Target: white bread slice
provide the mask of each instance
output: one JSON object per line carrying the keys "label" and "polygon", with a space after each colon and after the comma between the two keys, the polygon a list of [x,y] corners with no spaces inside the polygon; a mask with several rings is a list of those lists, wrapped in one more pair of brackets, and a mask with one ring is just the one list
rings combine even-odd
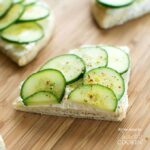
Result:
{"label": "white bread slice", "polygon": [[[118,106],[115,112],[109,112],[98,109],[100,108],[95,108],[91,106],[82,104],[73,103],[68,101],[67,98],[68,92],[69,94],[72,89],[72,85],[68,85],[66,89],[66,93],[61,103],[62,104],[54,104],[47,106],[39,106],[35,107],[27,106],[24,105],[21,98],[19,97],[13,104],[15,109],[18,110],[29,112],[44,114],[48,115],[63,116],[81,118],[85,118],[101,120],[118,121],[122,121],[126,116],[126,114],[128,106],[128,97],[127,92],[129,79],[130,73],[130,68],[123,76],[123,77],[125,81],[125,92],[123,96],[120,101],[119,100]],[[126,47],[119,47],[123,50],[128,53],[129,53],[129,49]]]}
{"label": "white bread slice", "polygon": [[150,0],[134,0],[136,1],[132,4],[128,6],[120,8],[115,9],[113,8],[109,8],[104,6],[97,3],[96,0],[92,0],[92,13],[96,21],[101,28],[106,28],[104,29],[110,28],[117,25],[120,25],[128,21],[139,17],[145,14],[150,12]]}
{"label": "white bread slice", "polygon": [[37,55],[42,48],[46,45],[52,36],[54,29],[54,16],[52,12],[50,12],[50,16],[49,17],[38,22],[43,28],[44,30],[45,36],[40,40],[36,42],[28,44],[17,44],[8,42],[1,39],[0,40],[0,51],[1,51],[6,55],[9,57],[20,66],[23,66],[27,64],[33,60]]}
{"label": "white bread slice", "polygon": [[0,150],[6,150],[5,144],[3,139],[1,135],[0,136]]}

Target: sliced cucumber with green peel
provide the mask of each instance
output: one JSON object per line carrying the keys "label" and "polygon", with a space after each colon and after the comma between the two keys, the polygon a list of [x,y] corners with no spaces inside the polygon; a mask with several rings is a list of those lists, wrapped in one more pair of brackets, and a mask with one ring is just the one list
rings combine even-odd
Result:
{"label": "sliced cucumber with green peel", "polygon": [[13,0],[13,3],[21,3],[25,0]]}
{"label": "sliced cucumber with green peel", "polygon": [[71,53],[75,54],[82,58],[84,61],[86,65],[86,70],[88,71],[94,68],[101,67],[103,67],[107,65],[108,60],[108,56],[106,51],[99,47],[84,47],[76,50],[72,50]]}
{"label": "sliced cucumber with green peel", "polygon": [[122,74],[128,71],[130,64],[130,60],[128,54],[122,50],[118,48],[111,46],[100,45],[100,47],[101,47],[107,51],[108,55],[108,67],[112,68],[118,72]]}
{"label": "sliced cucumber with green peel", "polygon": [[44,37],[44,33],[42,27],[38,24],[34,22],[27,22],[23,23],[17,23],[12,25],[5,29],[1,32],[1,37],[5,40],[10,41],[8,42],[13,42],[23,44],[32,43],[30,42],[35,42],[43,38]]}
{"label": "sliced cucumber with green peel", "polygon": [[23,5],[28,6],[26,5],[31,5],[39,1],[37,0],[24,0]]}
{"label": "sliced cucumber with green peel", "polygon": [[21,97],[23,100],[34,94],[38,92],[45,91],[53,93],[57,98],[60,102],[63,96],[65,91],[66,83],[65,79],[61,72],[60,72],[57,70],[52,69],[48,69],[46,70],[40,71],[36,73],[33,74],[26,79],[23,84],[21,88],[21,94],[20,92]]}
{"label": "sliced cucumber with green peel", "polygon": [[100,108],[100,109],[108,111],[113,112],[116,110],[117,104],[117,100],[115,95],[112,90],[106,87],[99,85],[84,85],[77,88],[69,94],[68,100],[73,102],[80,103],[86,105],[90,105],[94,107]]}
{"label": "sliced cucumber with green peel", "polygon": [[67,85],[67,87],[69,90],[70,91],[71,91],[80,86],[83,85],[83,78],[81,78],[75,82],[71,83],[72,84]]}
{"label": "sliced cucumber with green peel", "polygon": [[96,0],[97,2],[103,5],[108,7],[115,8],[125,7],[132,4],[134,1],[137,1],[135,0]]}
{"label": "sliced cucumber with green peel", "polygon": [[49,16],[49,9],[46,7],[36,4],[37,5],[30,5],[25,8],[25,12],[23,14],[19,19],[19,21],[31,21],[40,20],[45,18]]}
{"label": "sliced cucumber with green peel", "polygon": [[55,104],[59,103],[56,97],[53,93],[49,92],[41,91],[42,92],[38,92],[34,94],[23,100],[24,105],[29,106],[41,106],[46,105]]}
{"label": "sliced cucumber with green peel", "polygon": [[42,66],[41,70],[48,69],[54,69],[58,70],[63,73],[63,74],[65,77],[67,84],[70,83],[71,83],[79,79],[85,72],[85,65],[82,59],[79,57],[73,54],[66,54],[64,55],[58,56],[49,60],[46,64]]}
{"label": "sliced cucumber with green peel", "polygon": [[8,27],[8,26],[12,24],[17,20],[18,20],[18,19],[22,14],[24,10],[24,6],[20,4],[16,4],[12,6],[6,14],[6,15],[1,18],[0,21],[0,30],[1,30]]}
{"label": "sliced cucumber with green peel", "polygon": [[118,100],[120,100],[124,93],[125,89],[124,79],[123,79],[121,75],[114,70],[110,68],[106,68],[102,67],[103,68],[97,68],[90,71],[85,74],[84,79],[84,84],[99,84],[107,87],[111,89],[115,94]]}
{"label": "sliced cucumber with green peel", "polygon": [[1,18],[4,14],[5,15],[6,12],[8,11],[12,4],[12,0],[0,0],[0,16]]}

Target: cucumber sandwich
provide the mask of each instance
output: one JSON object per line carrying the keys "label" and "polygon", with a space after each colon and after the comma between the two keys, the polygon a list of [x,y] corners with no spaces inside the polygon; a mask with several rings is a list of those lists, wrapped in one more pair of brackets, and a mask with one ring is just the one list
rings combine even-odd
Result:
{"label": "cucumber sandwich", "polygon": [[38,0],[1,0],[0,3],[0,51],[1,51],[9,57],[20,66],[23,66],[27,64],[35,58],[38,53],[46,44],[49,40],[52,35],[54,28],[54,21],[53,14],[45,2]]}
{"label": "cucumber sandwich", "polygon": [[148,0],[92,0],[92,13],[95,19],[99,26],[106,29],[117,25],[120,25],[128,21],[129,20],[133,20],[131,19],[137,18],[141,16],[150,12],[150,1]]}
{"label": "cucumber sandwich", "polygon": [[67,53],[50,59],[45,63],[35,72],[29,76],[21,83],[20,88],[20,95],[18,99],[14,102],[14,108],[18,110],[43,114],[61,116],[67,116],[81,118],[86,118],[102,120],[120,121],[125,118],[128,106],[128,97],[127,93],[130,70],[130,64],[129,49],[126,47],[118,47],[106,45],[85,45],[77,49],[71,50]]}

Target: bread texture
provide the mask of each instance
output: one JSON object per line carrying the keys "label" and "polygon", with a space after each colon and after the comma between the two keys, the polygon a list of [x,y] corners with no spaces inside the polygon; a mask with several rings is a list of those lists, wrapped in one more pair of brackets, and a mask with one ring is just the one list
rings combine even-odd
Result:
{"label": "bread texture", "polygon": [[51,12],[49,17],[38,22],[43,28],[45,36],[40,40],[36,42],[27,44],[20,44],[12,43],[5,41],[1,39],[0,40],[0,51],[2,52],[10,58],[20,66],[23,66],[28,64],[29,63],[36,57],[40,50],[42,50],[44,47],[48,42],[49,41],[53,34],[55,24],[54,21],[54,16],[52,12]]}
{"label": "bread texture", "polygon": [[112,8],[106,7],[96,2],[96,0],[92,0],[91,6],[92,12],[92,13],[96,21],[100,27],[105,29],[110,28],[114,26],[120,25],[130,20],[137,18],[146,14],[150,12],[150,1],[148,0],[134,0],[136,1],[132,4],[128,6],[119,8]]}
{"label": "bread texture", "polygon": [[3,139],[1,135],[0,136],[0,150],[6,150],[5,144]]}
{"label": "bread texture", "polygon": [[[128,72],[124,73],[123,77],[125,82],[125,91],[123,96],[119,102],[117,108],[115,112],[110,112],[101,110],[101,109],[90,106],[89,105],[81,104],[70,102],[67,99],[68,95],[72,89],[72,87],[71,85],[67,85],[65,95],[61,103],[62,104],[54,104],[47,106],[35,106],[37,107],[26,106],[24,105],[21,98],[19,97],[13,104],[14,108],[17,110],[19,110],[29,112],[44,114],[48,115],[63,116],[69,117],[84,118],[100,120],[118,121],[122,121],[126,116],[126,114],[128,106],[128,97],[127,93],[129,78],[130,74],[130,70],[129,68]],[[119,47],[123,50],[128,53],[129,53],[129,49],[126,47]],[[76,82],[80,82],[80,79],[79,81]]]}

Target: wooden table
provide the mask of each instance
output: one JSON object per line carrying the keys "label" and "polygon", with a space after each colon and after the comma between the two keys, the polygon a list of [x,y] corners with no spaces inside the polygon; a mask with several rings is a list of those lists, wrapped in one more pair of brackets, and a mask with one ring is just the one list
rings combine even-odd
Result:
{"label": "wooden table", "polygon": [[[56,20],[56,28],[54,36],[52,40],[38,56],[34,61],[25,67],[20,68],[6,57],[2,54],[0,54],[0,134],[2,134],[6,143],[8,150],[48,150],[52,149],[57,150],[102,150],[100,149],[109,150],[117,150],[121,149],[126,150],[149,150],[150,148],[150,14],[136,20],[127,23],[121,26],[106,30],[99,29],[91,15],[90,8],[90,0],[46,0],[55,12]],[[106,43],[118,45],[127,45],[131,48],[132,64],[132,72],[129,87],[129,104],[130,104],[127,117],[124,121],[120,122],[97,121],[93,120],[67,118],[50,116],[43,116],[36,114],[27,113],[15,111],[12,106],[12,102],[18,97],[18,86],[21,80],[22,80],[50,57],[63,53],[72,48],[76,48],[83,44],[97,44],[100,43]],[[138,135],[142,136],[137,139]]]}

